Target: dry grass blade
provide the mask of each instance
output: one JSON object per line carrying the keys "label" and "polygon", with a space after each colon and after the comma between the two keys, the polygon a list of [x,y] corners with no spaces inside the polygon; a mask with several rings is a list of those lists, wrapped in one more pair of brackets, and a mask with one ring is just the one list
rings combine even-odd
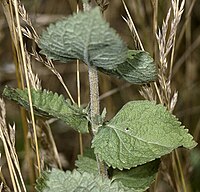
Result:
{"label": "dry grass blade", "polygon": [[[161,89],[161,94],[163,102],[168,108],[171,111],[173,111],[175,104],[177,100],[177,97],[173,97],[173,94],[171,88],[171,82],[173,63],[174,53],[176,38],[176,33],[178,25],[181,19],[185,2],[186,1],[183,1],[181,3],[179,7],[179,1],[172,0],[172,8],[169,9],[166,18],[163,22],[162,28],[158,30],[158,32],[156,36],[157,37],[159,52],[159,60],[160,60],[158,65],[159,69],[159,74],[158,78]],[[172,17],[171,11],[172,9],[173,13]],[[170,55],[170,58],[167,57]],[[170,21],[171,16],[172,18]]]}
{"label": "dry grass blade", "polygon": [[[27,32],[27,37],[33,39],[34,39],[35,42],[38,43],[39,37],[35,29],[32,24],[32,22],[23,4],[19,1],[18,2],[18,11],[20,15],[23,20],[27,25],[29,28],[25,27],[22,32],[24,31],[25,33],[25,37],[26,35]],[[12,0],[13,2],[14,4],[14,0]],[[29,30],[30,27],[31,31]]]}
{"label": "dry grass blade", "polygon": [[51,167],[56,167],[60,169],[62,169],[61,161],[60,160],[56,146],[50,127],[47,121],[45,122],[40,120],[40,121],[37,122],[38,135],[39,141],[41,145],[41,153],[45,155],[43,155],[44,163]]}
{"label": "dry grass blade", "polygon": [[99,99],[102,100],[120,91],[131,86],[131,84],[127,83],[121,86],[110,90],[102,94],[101,94]]}
{"label": "dry grass blade", "polygon": [[[2,170],[2,166],[0,166],[0,179],[1,183],[0,188],[1,190],[0,191],[5,192],[11,192],[10,188],[8,186],[3,174]],[[0,154],[0,161],[1,159],[1,152]]]}
{"label": "dry grass blade", "polygon": [[[125,9],[126,13],[128,17],[128,19],[127,19],[123,17],[123,18],[126,22],[129,28],[132,33],[135,44],[135,47],[144,51],[145,50],[142,43],[136,28],[132,18],[126,5],[124,1],[125,0],[122,0],[123,5]],[[154,83],[149,85],[151,86],[149,87],[148,85],[144,85],[140,91],[140,93],[145,99],[150,100],[157,100],[157,98],[155,98],[158,96],[159,99],[162,104],[162,100],[161,97],[160,92],[156,83]],[[157,95],[156,97],[155,90],[156,91]],[[153,87],[154,84],[155,89]]]}
{"label": "dry grass blade", "polygon": [[[22,27],[21,30],[24,36],[25,36],[32,40],[38,45],[39,37],[39,36],[36,31],[26,10],[23,4],[19,1],[18,7],[18,11],[22,19],[26,24],[27,25],[26,27]],[[31,55],[38,61],[42,63],[55,74],[58,79],[64,88],[69,97],[72,102],[72,103],[76,103],[75,102],[71,94],[62,77],[56,69],[52,61],[50,60],[44,60],[35,49],[36,48],[31,48],[33,49]]]}
{"label": "dry grass blade", "polygon": [[27,62],[26,60],[27,66],[28,76],[32,87],[36,90],[40,90],[42,89],[41,82],[37,74],[35,75],[32,70],[31,61],[30,55],[28,53],[26,48],[25,47],[25,52],[26,58]]}
{"label": "dry grass blade", "polygon": [[21,58],[22,56],[22,61],[21,65],[23,65],[25,78],[28,90],[28,95],[30,108],[32,123],[33,123],[34,135],[35,144],[36,150],[36,156],[38,169],[38,173],[40,176],[41,172],[40,161],[39,153],[39,149],[37,139],[36,127],[35,123],[35,119],[34,115],[32,102],[31,89],[29,80],[28,76],[28,72],[26,62],[26,58],[24,45],[22,35],[20,22],[19,15],[18,4],[17,0],[14,0],[13,3],[14,8],[15,12],[16,22],[16,26],[18,30],[18,35],[20,48]]}
{"label": "dry grass blade", "polygon": [[[77,101],[79,108],[81,105],[81,89],[80,74],[80,62],[81,61],[77,60],[76,65],[76,75],[77,81],[76,79],[77,91]],[[83,134],[79,133],[79,141],[80,155],[83,155],[83,140],[82,135]],[[77,7],[76,11],[78,14],[79,10],[79,6],[77,1]]]}
{"label": "dry grass blade", "polygon": [[71,94],[64,81],[62,77],[58,71],[56,69],[52,61],[50,60],[44,60],[38,53],[35,49],[32,49],[32,51],[31,55],[38,61],[42,63],[55,74],[58,79],[64,88],[69,97],[73,104],[74,102],[75,104],[75,102]]}
{"label": "dry grass blade", "polygon": [[[177,101],[178,93],[177,91],[172,91],[171,81],[174,61],[175,48],[176,40],[176,34],[178,26],[179,23],[184,10],[185,0],[181,1],[177,0],[172,0],[171,3],[171,7],[168,12],[166,18],[163,22],[162,28],[158,30],[158,34],[156,35],[158,43],[159,53],[159,59],[160,61],[158,66],[159,72],[158,79],[160,87],[160,91],[164,105],[166,105],[169,111],[173,112],[175,106]],[[175,153],[172,153],[172,165],[174,172],[176,188],[179,190],[187,191],[187,189],[185,179],[183,174],[183,170],[181,166],[181,163],[177,152],[175,149]],[[170,13],[172,12],[173,14]]]}
{"label": "dry grass blade", "polygon": [[0,187],[0,192],[2,192],[3,188],[3,182],[1,182]]}
{"label": "dry grass blade", "polygon": [[187,48],[187,49],[184,53],[178,60],[174,65],[173,74],[172,78],[177,72],[178,72],[180,68],[184,63],[187,59],[187,58],[191,56],[191,55],[200,45],[200,34],[193,43],[188,47]]}
{"label": "dry grass blade", "polygon": [[181,44],[182,39],[187,28],[188,24],[189,23],[192,11],[196,2],[196,0],[192,0],[194,1],[189,2],[190,6],[189,9],[186,14],[186,20],[178,37],[177,42],[177,48],[179,48]]}
{"label": "dry grass blade", "polygon": [[[24,71],[22,63],[22,57],[19,45],[19,40],[18,31],[16,25],[16,20],[14,15],[13,4],[11,0],[7,1],[5,0],[3,0],[1,1],[5,16],[6,16],[7,22],[9,27],[10,33],[12,40],[12,44],[14,60],[15,65],[16,69],[16,76],[17,80],[18,88],[23,89],[24,89],[25,85],[24,78],[23,73],[24,75]],[[28,131],[28,129],[26,119],[26,113],[24,109],[20,108],[20,111],[22,122],[23,127],[22,125],[24,135],[25,155],[28,162],[31,168],[29,170],[29,174],[30,184],[31,182],[32,186],[35,181],[35,174],[33,168],[33,163],[32,159],[31,154],[32,153],[29,146],[29,141],[27,137]]]}
{"label": "dry grass blade", "polygon": [[125,0],[122,0],[123,5],[125,9],[126,13],[128,17],[127,19],[123,17],[123,18],[127,24],[134,37],[137,37],[133,39],[135,39],[135,45],[137,48],[139,43],[139,49],[143,50],[144,52],[144,48],[138,33],[135,26],[130,14],[128,9],[124,1]]}
{"label": "dry grass blade", "polygon": [[[6,123],[6,117],[5,104],[3,100],[1,98],[0,101],[0,107],[1,111],[0,118],[0,137],[3,143],[4,148],[7,161],[9,169],[11,179],[14,191],[26,191],[26,188],[22,176],[19,163],[17,154],[15,148],[15,126],[10,126],[9,124],[9,131],[8,131]],[[22,188],[21,190],[20,184],[21,182]]]}

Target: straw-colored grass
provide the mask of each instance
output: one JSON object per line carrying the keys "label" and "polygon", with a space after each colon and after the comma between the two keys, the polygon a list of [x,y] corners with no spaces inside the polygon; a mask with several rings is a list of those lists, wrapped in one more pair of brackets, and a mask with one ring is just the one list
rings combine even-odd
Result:
{"label": "straw-colored grass", "polygon": [[[196,97],[184,92],[188,92],[189,87],[198,88],[199,76],[196,74],[199,69],[199,55],[193,53],[200,44],[200,39],[198,35],[193,41],[192,26],[192,11],[195,7],[196,0],[191,1],[179,0],[164,1],[152,0],[148,1],[142,0],[126,0],[119,1],[97,0],[92,2],[92,6],[98,4],[105,16],[131,46],[137,49],[145,50],[150,52],[154,58],[158,69],[158,78],[157,82],[135,88],[131,85],[119,80],[115,80],[99,73],[100,93],[100,105],[96,101],[98,98],[93,97],[98,89],[98,84],[91,84],[90,86],[92,93],[91,97],[94,101],[90,102],[96,106],[91,106],[95,115],[105,106],[110,106],[110,111],[107,116],[112,116],[127,100],[131,100],[142,97],[149,100],[153,100],[166,106],[170,112],[185,115],[182,119],[188,125],[195,127],[193,130],[195,139],[198,141],[200,133],[200,121],[199,117],[195,116],[195,121],[190,118],[190,114],[187,116],[182,111],[189,109],[193,114],[199,114],[199,107],[195,113],[195,110],[191,110],[191,103],[200,105]],[[24,157],[30,166],[23,172],[28,172],[29,179],[24,179],[16,149],[16,143],[15,139],[16,135],[15,126],[7,125],[6,120],[6,110],[4,101],[0,99],[0,137],[2,141],[9,172],[9,177],[12,183],[8,183],[1,168],[0,171],[0,177],[2,181],[0,184],[0,191],[34,191],[34,184],[36,179],[47,164],[51,167],[63,168],[62,160],[59,153],[59,143],[57,144],[50,127],[51,121],[37,120],[34,115],[32,105],[32,100],[30,92],[31,87],[37,90],[43,88],[42,82],[39,75],[35,74],[42,72],[34,65],[42,66],[37,63],[41,63],[53,73],[61,85],[64,92],[74,104],[77,99],[78,105],[88,102],[88,81],[85,81],[85,70],[80,61],[76,61],[75,67],[71,69],[67,69],[69,72],[64,75],[60,73],[65,67],[58,71],[56,64],[40,55],[37,47],[40,31],[36,26],[38,25],[36,16],[32,18],[33,15],[30,8],[30,16],[21,1],[13,0],[2,0],[1,3],[8,25],[12,42],[13,50],[11,50],[14,59],[16,74],[17,86],[22,89],[27,87],[29,92],[30,115],[21,109],[22,124],[24,135],[25,153]],[[192,191],[191,182],[188,176],[191,170],[188,164],[189,153],[175,150],[171,155],[163,158],[159,172],[157,176],[155,184],[148,191]],[[77,12],[84,8],[79,1],[69,1],[62,2],[64,9],[69,9],[69,12]],[[85,137],[79,136],[79,144],[75,146],[73,154],[83,153],[83,149],[90,139],[90,136]],[[49,1],[47,4],[39,6],[37,11],[43,13],[44,16],[50,9],[44,6],[55,6],[54,1]],[[89,73],[94,82],[98,83],[97,76],[97,72],[89,68]],[[74,69],[73,80],[67,77]],[[78,140],[73,138],[69,142],[70,144]],[[183,40],[186,47],[183,52]],[[186,101],[181,97],[185,95]],[[54,86],[60,88],[59,84]],[[38,5],[38,1],[33,1]],[[198,96],[200,92],[196,90]],[[50,74],[47,78],[51,78]],[[192,98],[196,99],[194,102]]]}

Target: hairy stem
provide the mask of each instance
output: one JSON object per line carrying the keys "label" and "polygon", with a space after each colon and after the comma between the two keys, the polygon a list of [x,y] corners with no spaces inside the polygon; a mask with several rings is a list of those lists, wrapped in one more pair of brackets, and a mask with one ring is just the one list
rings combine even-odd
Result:
{"label": "hairy stem", "polygon": [[95,117],[100,114],[99,99],[99,91],[98,80],[98,76],[96,68],[94,67],[89,66],[88,73],[89,71],[89,77],[90,93],[90,102],[91,110],[90,114],[92,123],[92,129],[94,136],[97,133],[98,129],[98,124],[95,119],[96,119]]}
{"label": "hairy stem", "polygon": [[[99,98],[99,91],[98,80],[98,76],[96,67],[91,67],[90,65],[88,70],[89,74],[89,78],[90,94],[90,111],[91,123],[92,131],[94,135],[98,132],[98,123],[96,119],[97,116],[100,115]],[[106,167],[104,163],[105,162],[100,161],[100,160],[97,154],[96,157],[99,172],[103,177],[107,177],[107,172]]]}
{"label": "hairy stem", "polygon": [[[91,126],[93,134],[94,136],[98,131],[98,123],[96,119],[97,116],[100,115],[99,96],[99,92],[98,77],[97,70],[95,66],[92,67],[89,63],[89,60],[88,62],[88,70],[90,94],[90,110]],[[107,171],[106,166],[103,161],[100,160],[97,154],[96,157],[99,173],[101,175],[104,177],[107,177]],[[82,0],[83,4],[84,11],[88,11],[91,8],[88,0]]]}

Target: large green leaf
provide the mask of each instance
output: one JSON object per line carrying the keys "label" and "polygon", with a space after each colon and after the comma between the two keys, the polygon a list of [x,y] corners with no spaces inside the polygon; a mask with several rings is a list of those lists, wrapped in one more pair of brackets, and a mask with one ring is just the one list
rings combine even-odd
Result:
{"label": "large green leaf", "polygon": [[49,59],[58,60],[64,62],[74,59],[79,59],[83,61],[87,64],[93,65],[105,69],[113,69],[126,60],[127,54],[127,48],[121,39],[112,28],[109,27],[108,23],[103,19],[99,8],[96,8],[89,11],[84,12],[80,12],[63,20],[59,21],[55,24],[51,24],[48,28],[47,31],[43,32],[42,36],[39,43],[39,47],[42,49],[41,53],[45,54]]}
{"label": "large green leaf", "polygon": [[[64,121],[66,124],[79,131],[83,133],[88,132],[88,121],[86,117],[87,114],[85,113],[83,109],[78,107],[76,104],[72,105],[69,100],[65,100],[65,98],[61,95],[59,96],[56,92],[55,94],[50,91],[44,90],[43,91],[39,90],[37,91],[33,89],[31,90],[32,96],[32,101],[35,114],[42,116],[50,117],[54,117]],[[28,110],[30,109],[27,89],[23,90],[6,87],[3,92],[3,96],[4,96],[16,102],[21,105]]]}
{"label": "large green leaf", "polygon": [[194,141],[192,136],[188,134],[188,130],[184,128],[178,120],[169,112],[161,105],[157,105],[153,102],[147,101],[131,101],[125,105],[116,115],[116,116],[107,123],[100,128],[98,133],[94,136],[92,147],[94,147],[94,152],[104,161],[110,166],[114,168],[123,169],[123,168],[128,169],[145,163],[153,160],[171,152],[174,149],[183,146],[190,149],[197,145],[195,141]]}
{"label": "large green leaf", "polygon": [[99,68],[99,70],[109,75],[113,75],[117,77],[117,78],[121,78],[131,83],[138,84],[142,84],[154,81],[157,79],[157,71],[156,66],[152,57],[147,52],[139,50],[130,50],[129,49],[127,58],[125,62],[117,66],[117,68],[109,70],[106,70]]}
{"label": "large green leaf", "polygon": [[131,168],[130,170],[121,170],[123,171],[117,170],[117,169],[113,171],[113,175],[112,180],[115,181],[120,182],[126,187],[133,189],[137,191],[146,191],[150,186],[155,179],[156,174],[158,171],[160,160],[155,160],[155,161],[147,163],[143,165],[141,165],[135,168]]}
{"label": "large green leaf", "polygon": [[69,171],[65,172],[58,170],[54,169],[50,172],[44,172],[37,182],[36,189],[39,192],[126,192],[124,191],[128,192],[134,191],[127,190],[122,187],[119,186],[117,182],[112,183],[112,181],[106,178],[102,178],[101,176],[87,173],[82,174],[75,170],[72,172]]}

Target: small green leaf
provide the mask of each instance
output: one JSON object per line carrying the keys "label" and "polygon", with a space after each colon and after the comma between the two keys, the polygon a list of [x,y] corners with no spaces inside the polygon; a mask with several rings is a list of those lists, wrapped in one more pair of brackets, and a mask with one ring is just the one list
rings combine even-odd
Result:
{"label": "small green leaf", "polygon": [[98,133],[94,137],[92,146],[94,149],[95,154],[99,154],[97,155],[110,166],[114,168],[123,169],[129,169],[139,165],[144,164],[171,152],[172,150],[182,146],[190,149],[196,146],[197,143],[194,141],[192,136],[188,132],[175,117],[169,112],[161,105],[157,105],[153,102],[147,101],[131,101],[125,105],[116,115],[116,116],[107,123],[100,128]]}
{"label": "small green leaf", "polygon": [[106,178],[102,178],[101,176],[92,174],[86,173],[81,174],[81,173],[75,170],[72,172],[68,171],[64,172],[60,170],[54,169],[52,171],[44,172],[41,177],[37,180],[36,190],[39,192],[126,192],[130,191],[128,192],[134,191],[127,190],[122,187],[119,186],[117,182],[112,183],[112,181]]}
{"label": "small green leaf", "polygon": [[131,83],[136,84],[142,84],[151,82],[156,80],[157,78],[157,71],[156,66],[152,57],[147,52],[139,50],[129,50],[128,52],[128,56],[125,62],[117,66],[117,68],[109,70],[106,70],[99,68],[98,69],[103,72],[109,75],[114,75],[115,77],[123,79]]}
{"label": "small green leaf", "polygon": [[75,165],[77,166],[77,170],[82,173],[85,172],[96,174],[98,174],[99,173],[96,159],[96,156],[95,156],[93,148],[88,148],[84,149],[84,151],[83,156],[79,155],[78,156],[78,160],[76,160]]}
{"label": "small green leaf", "polygon": [[78,167],[77,170],[82,173],[85,172],[96,174],[98,174],[98,169],[97,162],[96,160],[89,157],[78,155],[78,160],[76,160],[75,165]]}
{"label": "small green leaf", "polygon": [[[86,113],[84,113],[82,108],[79,108],[76,104],[72,105],[69,100],[65,100],[65,98],[61,95],[59,96],[56,92],[55,94],[50,91],[44,90],[43,91],[39,90],[37,91],[33,89],[31,90],[32,96],[32,101],[35,115],[36,114],[42,116],[50,117],[54,117],[64,121],[66,124],[79,131],[83,133],[88,132],[88,121],[86,118]],[[30,110],[29,104],[28,93],[27,89],[23,90],[6,87],[3,92],[3,96],[14,101],[23,106],[26,110]]]}
{"label": "small green leaf", "polygon": [[127,54],[127,48],[121,39],[116,33],[115,30],[109,27],[108,23],[103,19],[99,8],[96,8],[89,11],[84,12],[80,12],[63,20],[59,21],[55,24],[50,25],[47,31],[43,32],[42,36],[39,43],[39,47],[42,49],[41,53],[45,54],[49,59],[58,60],[64,62],[75,59],[79,59],[83,61],[87,64],[92,65],[106,69],[111,69],[115,68],[126,60]]}
{"label": "small green leaf", "polygon": [[123,171],[118,170],[114,170],[112,180],[115,181],[121,182],[124,186],[135,190],[138,191],[146,191],[150,186],[155,179],[156,174],[158,171],[160,160],[155,160],[155,161],[147,163],[143,165],[141,165],[135,168],[131,168],[130,170],[121,170]]}

